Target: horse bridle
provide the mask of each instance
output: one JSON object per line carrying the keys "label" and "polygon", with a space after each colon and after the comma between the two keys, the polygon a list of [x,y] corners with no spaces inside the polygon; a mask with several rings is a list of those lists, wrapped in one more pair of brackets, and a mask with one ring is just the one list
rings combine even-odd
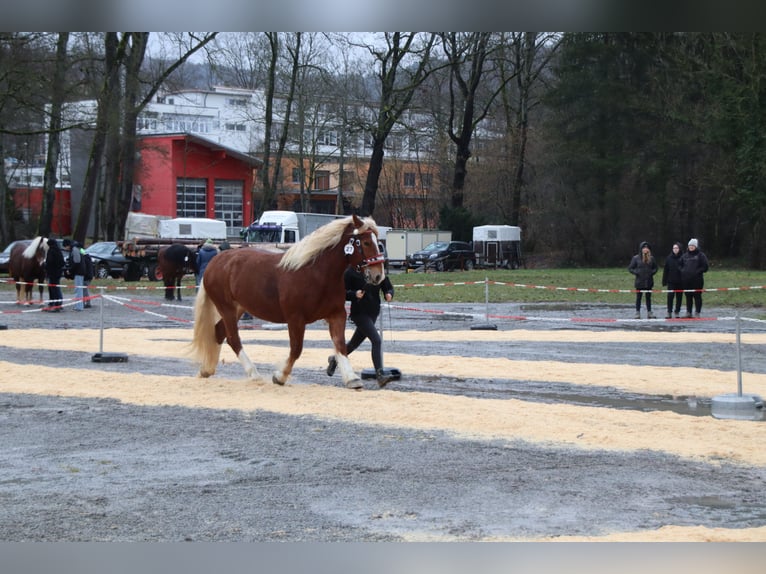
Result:
{"label": "horse bridle", "polygon": [[371,257],[364,257],[364,252],[361,245],[361,236],[364,235],[372,236],[374,234],[370,230],[358,235],[356,230],[354,236],[350,237],[348,242],[344,247],[344,252],[348,258],[358,252],[362,255],[362,260],[355,266],[358,271],[365,267],[378,264],[381,264],[385,262],[385,257],[383,253],[378,253]]}

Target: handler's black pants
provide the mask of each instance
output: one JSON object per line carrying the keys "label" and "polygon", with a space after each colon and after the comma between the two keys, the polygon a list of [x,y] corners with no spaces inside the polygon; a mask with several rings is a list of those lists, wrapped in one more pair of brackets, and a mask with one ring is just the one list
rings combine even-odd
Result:
{"label": "handler's black pants", "polygon": [[380,335],[375,326],[376,317],[372,317],[365,315],[352,315],[351,320],[355,323],[356,328],[351,338],[347,343],[347,354],[351,354],[365,339],[369,339],[372,346],[371,355],[374,367],[376,371],[383,367],[382,352],[382,343]]}

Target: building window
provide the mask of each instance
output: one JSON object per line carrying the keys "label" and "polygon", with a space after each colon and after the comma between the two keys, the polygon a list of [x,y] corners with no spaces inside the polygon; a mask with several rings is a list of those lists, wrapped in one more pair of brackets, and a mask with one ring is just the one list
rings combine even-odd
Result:
{"label": "building window", "polygon": [[301,169],[299,168],[293,168],[292,171],[292,183],[295,184],[300,184],[301,182]]}
{"label": "building window", "polygon": [[404,175],[404,187],[408,188],[412,188],[415,187],[415,183],[416,179],[415,174],[414,172],[405,172]]}
{"label": "building window", "polygon": [[243,211],[243,196],[244,182],[240,180],[215,180],[215,218],[226,222],[228,233],[238,234],[239,230],[243,225],[242,217]]}
{"label": "building window", "polygon": [[245,125],[243,124],[226,123],[224,128],[228,131],[235,131],[244,132],[246,129]]}
{"label": "building window", "polygon": [[246,99],[238,98],[228,98],[227,100],[227,104],[231,106],[245,106],[247,105],[247,101]]}
{"label": "building window", "polygon": [[319,170],[315,172],[314,190],[329,190],[330,186],[330,175],[329,171],[325,170]]}
{"label": "building window", "polygon": [[206,187],[207,183],[205,179],[178,178],[176,186],[176,212],[178,217],[206,217]]}
{"label": "building window", "polygon": [[432,181],[433,177],[431,173],[425,173],[421,175],[422,187],[425,189],[430,189],[432,186]]}

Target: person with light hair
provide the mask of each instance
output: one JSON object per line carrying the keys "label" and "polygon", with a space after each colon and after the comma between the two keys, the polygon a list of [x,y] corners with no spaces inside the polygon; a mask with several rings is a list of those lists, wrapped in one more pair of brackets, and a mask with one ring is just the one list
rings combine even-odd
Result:
{"label": "person with light hair", "polygon": [[707,257],[699,248],[699,241],[695,238],[691,238],[688,243],[686,252],[682,255],[681,268],[682,283],[685,293],[687,313],[685,318],[699,317],[702,307],[702,290],[704,286],[704,274],[709,270],[709,263]]}

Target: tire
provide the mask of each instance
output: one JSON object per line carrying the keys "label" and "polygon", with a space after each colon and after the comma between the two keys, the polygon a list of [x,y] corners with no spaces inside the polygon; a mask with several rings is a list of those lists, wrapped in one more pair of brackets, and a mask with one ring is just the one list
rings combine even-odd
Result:
{"label": "tire", "polygon": [[106,264],[97,264],[96,266],[95,277],[99,279],[108,279],[111,275],[109,266]]}
{"label": "tire", "polygon": [[465,262],[464,266],[465,270],[470,271],[474,269],[474,261],[470,259],[466,259]]}
{"label": "tire", "polygon": [[157,263],[153,263],[148,266],[147,273],[148,279],[151,281],[161,281],[163,277],[162,272],[159,268]]}
{"label": "tire", "polygon": [[437,271],[441,272],[445,271],[445,262],[442,260],[436,262],[435,267]]}

